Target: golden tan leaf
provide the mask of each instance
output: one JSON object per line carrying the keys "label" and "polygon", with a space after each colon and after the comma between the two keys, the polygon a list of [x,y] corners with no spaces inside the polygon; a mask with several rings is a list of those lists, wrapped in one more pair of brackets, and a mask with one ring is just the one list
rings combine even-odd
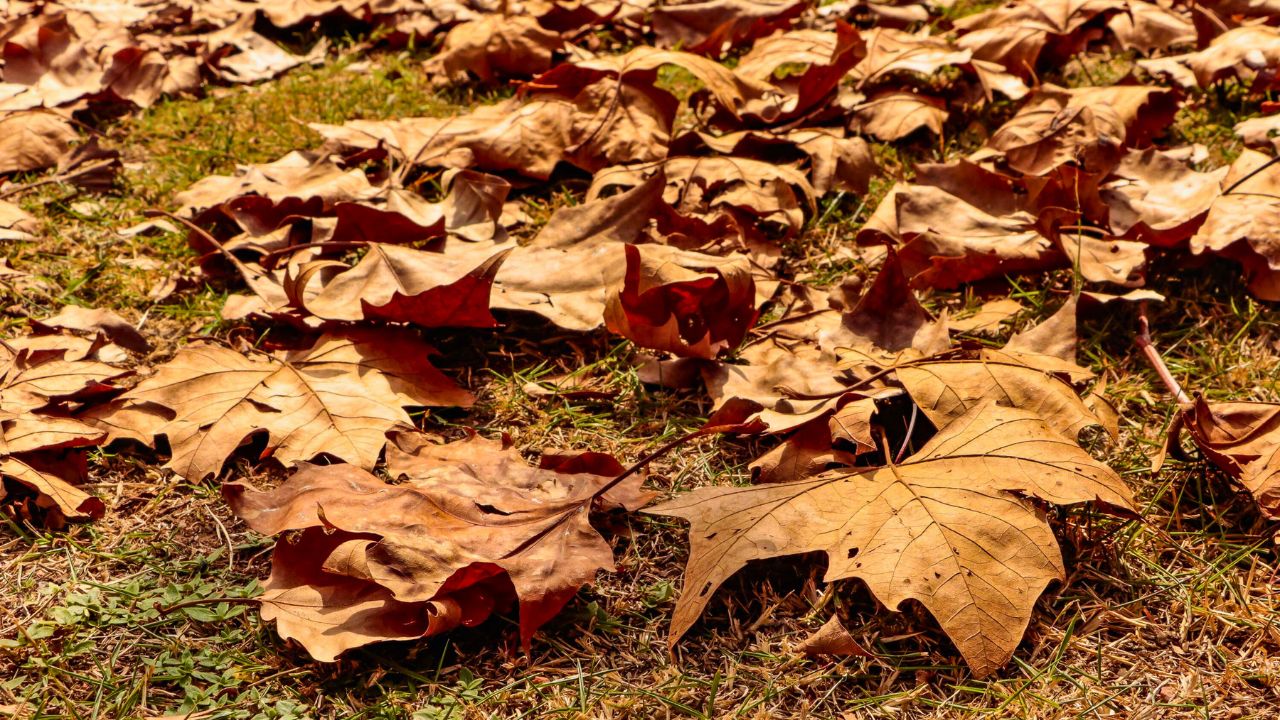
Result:
{"label": "golden tan leaf", "polygon": [[1049,582],[1064,578],[1062,558],[1045,516],[1027,497],[1055,504],[1095,503],[1132,512],[1132,495],[1118,475],[1028,411],[984,405],[951,423],[910,459],[895,467],[829,472],[807,481],[742,488],[700,488],[649,510],[690,520],[691,553],[684,587],[671,625],[673,643],[688,631],[721,584],[750,561],[824,550],[830,558],[825,581],[860,578],[887,607],[897,610],[908,598],[920,601],[946,630],[977,676],[986,676],[1009,660],[1028,625],[1036,599]]}

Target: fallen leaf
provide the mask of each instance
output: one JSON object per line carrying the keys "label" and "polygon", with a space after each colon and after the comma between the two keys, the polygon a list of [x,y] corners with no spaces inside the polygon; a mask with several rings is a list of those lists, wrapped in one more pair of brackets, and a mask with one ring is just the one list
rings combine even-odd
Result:
{"label": "fallen leaf", "polygon": [[[37,506],[53,509],[66,520],[83,520],[101,517],[105,510],[103,502],[76,486],[77,481],[83,480],[84,457],[74,453],[74,449],[100,444],[104,436],[100,430],[69,418],[0,411],[0,475],[37,493]],[[0,500],[8,496],[0,486]]]}
{"label": "fallen leaf", "polygon": [[[343,633],[324,634],[316,616],[291,616],[281,629],[304,644],[318,659],[331,659],[343,650],[392,637],[384,632],[363,633],[358,626],[366,622],[384,624],[414,604],[424,620],[422,603],[455,602],[454,612],[484,616],[492,606],[477,614],[466,592],[505,574],[520,601],[520,636],[526,647],[535,630],[552,617],[600,570],[613,569],[613,550],[589,521],[611,476],[591,471],[619,466],[604,455],[588,454],[568,463],[562,456],[554,463],[572,471],[530,468],[507,443],[475,437],[439,446],[418,435],[398,434],[388,459],[390,472],[405,479],[395,486],[350,465],[304,466],[276,490],[257,491],[242,483],[225,484],[224,492],[234,511],[258,532],[272,534],[306,528],[314,536],[324,526],[350,541],[333,547],[323,567],[349,590],[319,596],[307,604],[342,618]],[[628,507],[646,502],[638,476],[606,492],[603,500]],[[287,585],[315,596],[312,580],[304,577]],[[417,636],[433,631],[425,622],[406,627]],[[362,615],[355,613],[366,602],[375,603]]]}
{"label": "fallen leaf", "polygon": [[46,111],[25,111],[0,115],[0,174],[38,170],[54,166],[74,141],[78,138],[78,134],[68,120],[57,114]]}
{"label": "fallen leaf", "polygon": [[1250,292],[1262,300],[1280,300],[1280,229],[1280,171],[1274,163],[1274,159],[1252,150],[1244,150],[1222,180],[1223,193],[1214,200],[1204,221],[1190,241],[1192,254],[1213,253],[1240,262],[1248,279]]}
{"label": "fallen leaf", "polygon": [[1010,298],[1003,298],[983,303],[974,313],[963,315],[957,318],[948,318],[948,328],[953,331],[968,333],[985,333],[997,331],[1001,324],[1013,317],[1025,309],[1019,302]]}
{"label": "fallen leaf", "polygon": [[1169,77],[1176,84],[1183,87],[1207,87],[1226,78],[1235,78],[1244,81],[1255,81],[1254,90],[1259,91],[1275,88],[1275,67],[1280,64],[1280,29],[1264,25],[1248,25],[1228,30],[1214,38],[1207,47],[1192,53],[1139,60],[1138,65],[1152,75]]}
{"label": "fallen leaf", "polygon": [[729,48],[739,46],[752,39],[769,35],[778,29],[785,29],[807,6],[802,0],[681,0],[674,3],[663,3],[652,12],[653,30],[659,44],[665,47],[678,47],[688,51],[717,57]]}
{"label": "fallen leaf", "polygon": [[434,351],[407,331],[384,330],[347,336],[328,334],[307,349],[249,356],[204,341],[186,346],[178,355],[122,397],[126,401],[155,403],[176,413],[158,432],[167,437],[173,455],[165,467],[194,482],[219,473],[229,455],[254,435],[267,434],[265,455],[273,455],[286,466],[325,455],[365,468],[373,468],[386,442],[385,433],[393,428],[413,426],[403,406],[471,405],[473,397],[442,375],[426,360]]}
{"label": "fallen leaf", "polygon": [[1184,409],[1181,422],[1170,432],[1169,443],[1177,443],[1180,427],[1185,427],[1199,449],[1216,465],[1252,495],[1264,516],[1272,520],[1280,519],[1280,405],[1260,402],[1210,402],[1198,397],[1192,407]]}
{"label": "fallen leaf", "polygon": [[757,317],[755,288],[749,265],[743,257],[711,258],[706,266],[697,267],[686,252],[684,262],[674,263],[650,251],[651,246],[625,245],[626,269],[622,286],[609,296],[604,313],[605,325],[610,331],[627,338],[644,348],[669,352],[678,356],[711,359],[734,349],[740,344]]}
{"label": "fallen leaf", "polygon": [[492,14],[473,21],[460,23],[449,30],[438,53],[423,64],[423,70],[438,85],[464,82],[471,74],[483,82],[491,82],[498,76],[529,76],[543,72],[551,67],[553,54],[561,49],[564,43],[558,34],[545,29],[532,17]]}
{"label": "fallen leaf", "polygon": [[[490,247],[479,247],[455,254],[434,253],[388,244],[372,243],[356,266],[347,266],[339,261],[319,260],[300,266],[295,276],[284,283],[284,290],[298,308],[321,319],[345,321],[377,320],[409,323],[423,327],[491,327],[496,324],[489,310],[489,294],[496,275],[509,249],[495,251]],[[310,281],[318,278],[315,288]]]}
{"label": "fallen leaf", "polygon": [[798,648],[802,653],[810,657],[835,656],[841,657],[846,656],[873,657],[872,655],[854,640],[837,615],[833,616],[818,630],[805,639]]}
{"label": "fallen leaf", "polygon": [[55,315],[32,323],[39,328],[61,329],[101,335],[109,341],[128,350],[139,353],[149,352],[150,346],[142,335],[134,326],[112,311],[105,309],[91,309],[68,305]]}
{"label": "fallen leaf", "polygon": [[896,467],[831,472],[806,481],[744,488],[701,488],[647,510],[655,514],[675,516],[690,520],[691,556],[670,633],[673,643],[687,632],[721,584],[749,561],[825,550],[830,558],[825,582],[859,577],[888,608],[897,609],[907,599],[919,600],[941,624],[978,677],[990,674],[1010,659],[1029,623],[1035,601],[1048,583],[1065,577],[1061,556],[1045,516],[1022,495],[1057,504],[1091,503],[1133,512],[1132,494],[1117,474],[1026,411],[988,405],[978,407],[946,427],[915,455]]}

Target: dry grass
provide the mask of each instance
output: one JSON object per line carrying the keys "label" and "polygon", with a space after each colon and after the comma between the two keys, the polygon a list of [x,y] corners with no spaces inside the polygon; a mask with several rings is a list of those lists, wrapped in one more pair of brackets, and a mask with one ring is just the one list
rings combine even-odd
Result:
{"label": "dry grass", "polygon": [[[213,484],[185,484],[144,453],[102,451],[93,458],[95,491],[108,501],[108,516],[96,523],[50,533],[6,517],[0,545],[0,704],[28,704],[32,718],[126,718],[209,709],[208,718],[290,718],[655,717],[977,717],[1272,718],[1280,706],[1280,648],[1274,531],[1195,453],[1152,475],[1148,458],[1158,446],[1172,407],[1132,343],[1133,317],[1125,311],[1087,320],[1082,330],[1081,358],[1109,378],[1110,395],[1123,412],[1121,438],[1097,450],[1139,490],[1145,520],[1125,523],[1083,510],[1061,511],[1054,519],[1072,577],[1045,595],[1015,660],[994,678],[974,680],[931,619],[919,607],[888,614],[856,583],[823,586],[821,557],[755,564],[729,582],[689,637],[669,652],[664,631],[681,578],[687,545],[679,523],[647,516],[619,517],[614,533],[620,572],[603,576],[540,633],[529,656],[519,653],[509,616],[438,639],[374,646],[326,666],[283,642],[239,599],[256,593],[271,542],[246,530],[224,507]],[[5,298],[7,331],[68,302],[111,307],[143,323],[160,360],[194,333],[218,332],[223,288],[194,289],[158,305],[145,298],[154,281],[193,260],[179,235],[127,238],[115,233],[198,178],[314,143],[301,122],[450,112],[487,98],[463,93],[442,99],[425,88],[411,58],[377,56],[369,72],[346,72],[339,62],[255,88],[219,91],[204,100],[175,100],[108,128],[107,137],[133,163],[116,194],[89,198],[54,184],[23,200],[46,224],[41,240],[7,249],[16,266],[39,268],[55,289],[47,295]],[[532,455],[544,448],[591,448],[632,458],[698,423],[709,407],[702,395],[644,388],[631,367],[632,348],[614,337],[559,332],[530,318],[512,317],[500,332],[441,333],[442,367],[480,395],[476,409],[424,416],[423,427],[453,437],[466,425],[509,434]],[[1180,380],[1212,397],[1279,399],[1280,312],[1249,300],[1235,267],[1172,254],[1155,264],[1151,285],[1171,299],[1153,311],[1156,339]],[[790,260],[794,270],[822,282],[865,271],[849,248],[851,235],[888,187],[886,179],[867,198],[834,197]],[[744,465],[760,448],[734,440],[703,440],[652,466],[649,485],[661,491],[745,481]],[[793,647],[835,609],[876,657],[816,663],[797,657]],[[1209,94],[1186,110],[1170,137],[1207,142],[1229,133],[1229,121],[1252,110],[1231,96]],[[568,371],[590,378],[618,393],[607,402],[530,397],[523,388],[528,381]],[[1064,273],[1020,280],[1012,290],[1030,309],[1020,326],[1050,313],[1072,280]],[[929,141],[876,149],[892,177],[907,177],[911,163],[962,151],[963,127],[944,151]],[[574,195],[572,187],[528,192],[529,208],[542,217]],[[930,295],[934,306],[973,305],[972,291]],[[280,471],[240,461],[233,471],[254,481]],[[164,615],[156,608],[195,598],[209,603]]]}

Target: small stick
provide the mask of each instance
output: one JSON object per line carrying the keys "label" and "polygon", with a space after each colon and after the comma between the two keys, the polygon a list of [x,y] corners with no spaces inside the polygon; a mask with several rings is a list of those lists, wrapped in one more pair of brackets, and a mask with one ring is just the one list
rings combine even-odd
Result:
{"label": "small stick", "polygon": [[910,419],[903,442],[892,464],[897,464],[901,462],[907,450],[914,431],[919,410],[919,407],[913,403]]}
{"label": "small stick", "polygon": [[1146,303],[1142,302],[1139,307],[1139,333],[1135,342],[1142,351],[1168,390],[1175,398],[1179,405],[1184,409],[1191,407],[1194,403],[1181,387],[1170,371],[1152,342],[1149,329],[1149,322],[1146,312]]}

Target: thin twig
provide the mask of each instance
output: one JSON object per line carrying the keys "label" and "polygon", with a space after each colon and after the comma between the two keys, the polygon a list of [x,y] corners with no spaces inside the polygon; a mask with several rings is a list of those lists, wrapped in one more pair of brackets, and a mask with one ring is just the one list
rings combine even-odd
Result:
{"label": "thin twig", "polygon": [[73,181],[74,179],[101,169],[113,163],[116,159],[110,158],[82,165],[68,172],[60,173],[29,183],[15,185],[0,193],[0,200],[4,200],[47,185]]}
{"label": "thin twig", "polygon": [[899,450],[894,459],[893,464],[897,464],[901,462],[910,443],[911,438],[913,434],[917,419],[919,408],[913,403],[910,419],[903,442]]}
{"label": "thin twig", "polygon": [[1146,312],[1146,302],[1139,304],[1139,333],[1135,342],[1142,351],[1168,390],[1175,398],[1179,405],[1185,409],[1193,405],[1191,398],[1186,394],[1174,377],[1151,340],[1149,326],[1149,322]]}

